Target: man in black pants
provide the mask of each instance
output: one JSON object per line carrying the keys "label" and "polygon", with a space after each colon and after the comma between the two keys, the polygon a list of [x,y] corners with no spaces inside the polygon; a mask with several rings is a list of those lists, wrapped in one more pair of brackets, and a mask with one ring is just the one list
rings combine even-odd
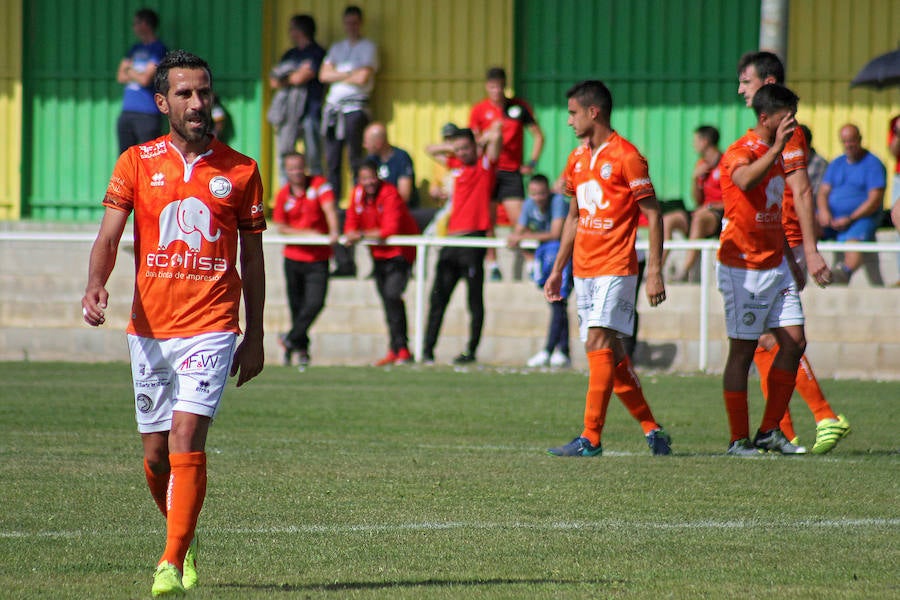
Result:
{"label": "man in black pants", "polygon": [[[502,143],[500,127],[501,121],[497,121],[480,139],[484,149],[480,152],[471,129],[460,129],[449,140],[453,154],[463,165],[454,170],[452,206],[447,229],[449,236],[484,238],[490,227],[490,202],[496,177],[496,169]],[[484,317],[483,289],[485,248],[445,247],[440,252],[432,291],[423,357],[425,363],[434,363],[434,350],[446,308],[456,284],[461,278],[465,278],[468,286],[468,304],[471,321],[468,347],[453,360],[455,364],[473,363],[480,339]]]}

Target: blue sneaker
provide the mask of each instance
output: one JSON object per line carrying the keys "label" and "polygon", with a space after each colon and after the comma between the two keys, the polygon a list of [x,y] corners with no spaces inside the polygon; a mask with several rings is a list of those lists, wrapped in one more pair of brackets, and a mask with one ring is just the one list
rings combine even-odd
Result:
{"label": "blue sneaker", "polygon": [[659,428],[653,430],[645,436],[649,447],[654,456],[669,455],[671,454],[671,437],[660,425]]}
{"label": "blue sneaker", "polygon": [[548,454],[555,456],[574,456],[587,457],[600,456],[602,453],[602,445],[593,446],[586,437],[576,437],[569,443],[559,447],[548,449]]}

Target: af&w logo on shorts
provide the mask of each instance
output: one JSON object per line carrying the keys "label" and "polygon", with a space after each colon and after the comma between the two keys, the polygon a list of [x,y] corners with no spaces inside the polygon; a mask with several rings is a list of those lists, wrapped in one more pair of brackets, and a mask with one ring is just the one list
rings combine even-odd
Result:
{"label": "af&w logo on shorts", "polygon": [[146,394],[138,394],[136,397],[135,404],[138,411],[145,414],[150,412],[153,408],[154,404],[153,400]]}

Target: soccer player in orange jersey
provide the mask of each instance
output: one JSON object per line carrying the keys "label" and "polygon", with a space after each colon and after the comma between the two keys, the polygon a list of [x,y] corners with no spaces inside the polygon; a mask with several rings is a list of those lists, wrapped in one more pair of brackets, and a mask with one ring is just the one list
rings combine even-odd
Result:
{"label": "soccer player in orange jersey", "polygon": [[615,392],[635,419],[639,421],[653,455],[670,455],[670,437],[653,417],[621,338],[633,334],[638,263],[634,246],[639,216],[643,212],[648,220],[650,250],[648,254],[645,288],[651,307],[664,301],[666,296],[661,267],[663,237],[661,213],[649,175],[647,161],[632,144],[611,128],[612,95],[600,80],[579,82],[568,91],[568,123],[583,143],[570,154],[564,174],[566,195],[574,197],[564,224],[559,250],[552,270],[544,286],[547,302],[559,301],[563,269],[571,257],[581,338],[585,345],[589,367],[589,381],[582,433],[567,444],[548,450],[554,456],[599,456],[602,452],[601,437],[611,393]]}
{"label": "soccer player in orange jersey", "polygon": [[[153,579],[152,596],[178,596],[197,584],[195,528],[207,489],[205,441],[229,375],[237,375],[238,388],[263,370],[263,313],[265,285],[262,233],[266,227],[260,175],[255,161],[233,150],[212,136],[212,82],[208,63],[196,56],[180,50],[167,54],[156,70],[155,100],[161,112],[169,117],[170,133],[145,144],[130,147],[118,159],[104,199],[105,213],[91,252],[87,287],[82,300],[84,320],[91,326],[103,325],[110,296],[105,286],[114,267],[119,243],[129,215],[134,212],[134,252],[136,280],[127,337],[131,356],[136,418],[143,445],[145,474],[152,496],[167,522],[166,546]],[[245,305],[245,332],[235,350],[239,333],[239,308],[242,294]]]}
{"label": "soccer player in orange jersey", "polygon": [[[805,347],[804,318],[797,284],[789,266],[792,256],[786,256],[782,221],[782,201],[785,182],[782,153],[796,126],[797,95],[777,83],[760,87],[754,97],[753,105],[758,124],[728,148],[721,161],[721,178],[725,212],[718,256],[717,273],[718,286],[724,300],[729,350],[723,376],[724,398],[731,434],[728,455],[755,456],[764,450],[796,455],[802,451],[786,439],[778,427],[794,389],[798,366]],[[752,443],[750,438],[747,399],[748,374],[759,338],[768,327],[781,345],[767,377],[768,394],[761,425]]]}
{"label": "soccer player in orange jersey", "polygon": [[[782,210],[782,224],[786,240],[800,269],[804,270],[808,267],[816,284],[823,286],[831,282],[831,273],[816,247],[816,235],[814,229],[813,195],[807,171],[807,165],[810,152],[808,142],[799,126],[785,146],[783,160],[786,182]],[[818,454],[828,453],[850,430],[849,423],[843,415],[837,415],[826,400],[806,355],[803,355],[797,375],[796,389],[813,413],[816,423],[816,440],[811,452]],[[784,67],[780,59],[772,52],[760,51],[745,54],[738,63],[739,91],[750,108],[755,92],[766,83],[784,84]],[[773,335],[765,332],[760,338],[754,361],[760,374],[763,394],[767,394],[766,381],[769,369],[778,351],[778,345]],[[789,409],[779,425],[788,439],[798,444]],[[797,282],[800,290],[805,286],[806,272]]]}

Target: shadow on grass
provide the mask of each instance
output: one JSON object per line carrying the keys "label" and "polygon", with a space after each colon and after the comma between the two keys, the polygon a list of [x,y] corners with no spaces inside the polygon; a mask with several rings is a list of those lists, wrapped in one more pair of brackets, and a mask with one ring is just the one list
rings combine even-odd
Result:
{"label": "shadow on grass", "polygon": [[454,580],[431,579],[412,581],[372,581],[296,584],[272,584],[226,583],[208,586],[229,589],[234,589],[279,592],[318,591],[385,590],[403,588],[419,588],[482,587],[516,585],[562,585],[571,584],[580,585],[584,584],[593,585],[611,586],[625,583],[623,579],[591,579],[575,580],[544,578],[493,578],[488,579]]}

